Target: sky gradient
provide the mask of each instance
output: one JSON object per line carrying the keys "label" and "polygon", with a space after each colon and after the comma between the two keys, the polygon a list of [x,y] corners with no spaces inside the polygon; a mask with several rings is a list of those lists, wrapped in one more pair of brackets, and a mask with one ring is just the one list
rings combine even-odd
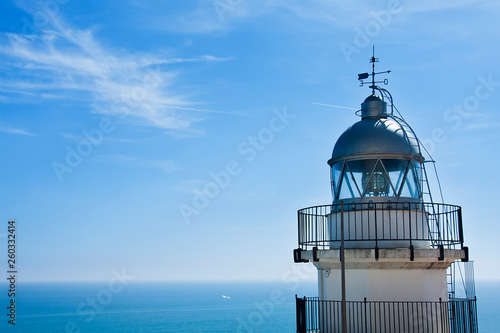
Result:
{"label": "sky gradient", "polygon": [[[500,120],[496,101],[500,98],[499,2],[462,0],[450,2],[422,1],[266,1],[228,0],[202,1],[94,1],[59,0],[37,1],[0,1],[0,182],[1,190],[0,247],[5,248],[7,220],[17,219],[20,281],[105,280],[121,269],[140,280],[280,280],[294,273],[292,250],[297,247],[297,209],[331,203],[328,160],[339,134],[359,119],[354,113],[371,90],[358,84],[356,74],[370,71],[369,58],[375,44],[378,70],[391,70],[387,77],[394,102],[436,160],[445,202],[463,207],[465,241],[476,266],[477,280],[500,280],[500,260],[494,249],[500,234],[498,210]],[[300,276],[314,278],[312,264]],[[0,269],[6,271],[6,260],[1,260]]]}

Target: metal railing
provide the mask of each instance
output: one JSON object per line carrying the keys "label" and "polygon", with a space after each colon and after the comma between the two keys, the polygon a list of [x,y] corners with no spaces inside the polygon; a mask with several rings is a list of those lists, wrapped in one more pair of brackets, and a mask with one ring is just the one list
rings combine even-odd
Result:
{"label": "metal railing", "polygon": [[437,248],[442,247],[446,249],[463,248],[463,236],[461,206],[435,203],[393,202],[386,202],[353,203],[343,204],[343,214],[341,210],[341,204],[327,205],[304,208],[298,211],[298,236],[299,248],[303,250],[310,250],[314,247],[322,249],[338,248],[338,244],[341,240],[341,219],[344,223],[344,239],[347,243],[345,248],[368,247],[404,247],[408,246]]}
{"label": "metal railing", "polygon": [[[438,301],[434,302],[428,301],[413,302],[393,301],[350,301],[346,301],[347,332],[364,333],[386,332],[431,333],[478,333],[476,299],[454,299],[447,301]],[[327,333],[342,332],[341,307],[341,301],[320,300],[316,298],[296,298],[297,322],[297,333],[316,332]]]}

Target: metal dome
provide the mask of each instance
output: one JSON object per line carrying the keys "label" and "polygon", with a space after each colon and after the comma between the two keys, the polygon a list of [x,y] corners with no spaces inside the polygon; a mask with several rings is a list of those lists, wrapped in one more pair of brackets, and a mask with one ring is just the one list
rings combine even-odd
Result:
{"label": "metal dome", "polygon": [[376,95],[371,95],[366,99],[362,105],[362,120],[356,123],[346,130],[339,138],[334,147],[331,159],[327,163],[331,165],[340,160],[345,159],[350,159],[379,158],[377,157],[392,158],[413,159],[419,162],[423,162],[423,158],[418,149],[419,144],[415,138],[411,135],[397,122],[387,118],[386,107],[386,103]]}
{"label": "metal dome", "polygon": [[361,105],[361,113],[362,119],[370,117],[387,117],[387,103],[382,100],[379,96],[373,94],[368,97],[365,100]]}

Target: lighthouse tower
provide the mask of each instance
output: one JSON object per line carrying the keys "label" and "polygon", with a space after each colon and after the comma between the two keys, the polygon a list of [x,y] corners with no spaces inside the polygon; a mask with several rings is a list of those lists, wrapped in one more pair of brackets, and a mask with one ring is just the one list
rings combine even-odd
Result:
{"label": "lighthouse tower", "polygon": [[[362,86],[370,76],[371,94],[365,99],[357,113],[362,118],[346,130],[338,139],[328,162],[331,172],[332,204],[305,208],[298,211],[298,248],[294,250],[294,262],[312,262],[318,271],[318,297],[297,298],[297,332],[477,332],[476,303],[472,270],[468,248],[464,246],[461,206],[435,202],[430,188],[426,166],[434,162],[426,152],[414,132],[394,106],[391,93],[377,84],[387,84],[387,80],[376,82],[376,75],[390,72],[375,73],[375,63],[379,60],[372,56],[372,74],[365,73],[358,75]],[[455,272],[458,268],[465,278],[465,291],[459,297],[455,289]]]}

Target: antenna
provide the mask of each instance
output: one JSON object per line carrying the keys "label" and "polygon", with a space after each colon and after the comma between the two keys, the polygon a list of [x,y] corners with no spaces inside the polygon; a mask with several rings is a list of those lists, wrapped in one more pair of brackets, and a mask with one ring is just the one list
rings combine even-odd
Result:
{"label": "antenna", "polygon": [[371,56],[370,62],[372,65],[372,72],[371,74],[367,73],[364,73],[358,74],[358,79],[360,82],[360,86],[364,86],[364,85],[369,83],[362,80],[369,78],[367,77],[372,76],[371,85],[368,87],[372,89],[372,94],[375,94],[375,89],[379,88],[374,84],[381,83],[385,85],[389,84],[388,83],[388,79],[384,79],[383,81],[375,81],[375,75],[377,75],[391,72],[390,70],[376,73],[375,70],[375,62],[379,62],[379,58],[376,58],[375,55],[374,51],[374,47],[373,45],[373,49],[372,58]]}

